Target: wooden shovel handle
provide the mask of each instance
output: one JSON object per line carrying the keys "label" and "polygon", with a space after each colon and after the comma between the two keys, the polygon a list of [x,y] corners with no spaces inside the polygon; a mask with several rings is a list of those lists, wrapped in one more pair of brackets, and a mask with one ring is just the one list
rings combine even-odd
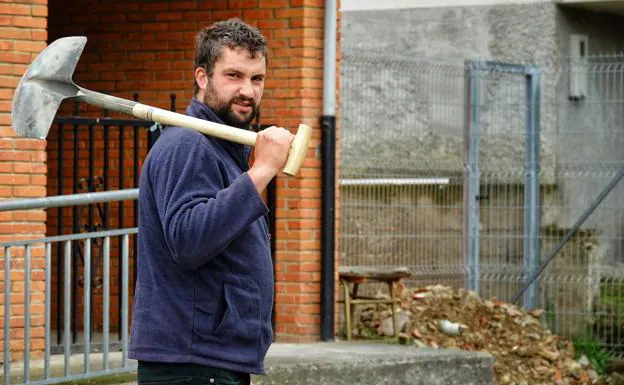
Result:
{"label": "wooden shovel handle", "polygon": [[[254,132],[217,123],[154,107],[138,103],[133,108],[132,113],[135,117],[146,120],[158,122],[162,124],[179,126],[195,130],[202,133],[237,143],[251,146],[255,146],[257,134]],[[309,145],[311,134],[311,127],[301,124],[292,142],[287,161],[283,171],[287,175],[293,176],[297,174],[305,158]]]}
{"label": "wooden shovel handle", "polygon": [[310,126],[304,124],[300,124],[297,132],[291,144],[287,161],[283,170],[284,173],[290,176],[293,176],[297,174],[304,161],[308,148],[311,136],[312,130]]}

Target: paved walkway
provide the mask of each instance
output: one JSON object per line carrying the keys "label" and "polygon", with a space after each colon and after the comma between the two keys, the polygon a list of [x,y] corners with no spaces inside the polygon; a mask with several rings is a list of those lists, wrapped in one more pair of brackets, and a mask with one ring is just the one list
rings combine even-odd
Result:
{"label": "paved walkway", "polygon": [[[493,357],[485,353],[473,353],[456,350],[418,348],[413,346],[377,343],[349,342],[340,342],[294,344],[274,343],[268,353],[265,363],[267,376],[252,376],[255,385],[313,385],[370,385],[376,384],[399,385],[489,385],[493,384]],[[136,384],[136,374],[132,372],[88,381],[91,384]],[[71,374],[80,374],[83,370],[83,354],[71,357]],[[51,364],[55,377],[63,374],[64,356],[53,356]],[[31,362],[31,381],[42,378],[43,361]],[[19,364],[12,364],[11,369],[13,379],[10,384],[22,383],[20,378],[23,373],[23,366]],[[102,365],[102,354],[92,354],[89,359],[91,370],[101,370]],[[121,367],[122,353],[110,353],[110,366],[114,371]],[[136,363],[130,360],[129,365],[136,369]]]}

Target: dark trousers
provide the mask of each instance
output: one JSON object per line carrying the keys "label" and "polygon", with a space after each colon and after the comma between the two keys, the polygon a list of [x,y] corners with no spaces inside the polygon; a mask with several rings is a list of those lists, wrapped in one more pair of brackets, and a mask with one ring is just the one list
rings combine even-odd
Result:
{"label": "dark trousers", "polygon": [[162,363],[138,361],[138,375],[137,377],[139,385],[250,385],[250,375],[245,373],[239,373],[228,370],[192,364]]}

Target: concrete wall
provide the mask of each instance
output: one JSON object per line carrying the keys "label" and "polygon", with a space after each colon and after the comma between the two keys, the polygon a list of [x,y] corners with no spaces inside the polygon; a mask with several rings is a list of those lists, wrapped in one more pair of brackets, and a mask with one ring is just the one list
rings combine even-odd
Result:
{"label": "concrete wall", "polygon": [[[382,265],[407,266],[416,271],[422,272],[449,268],[461,270],[463,262],[463,233],[464,227],[463,188],[456,185],[421,185],[417,186],[342,186],[342,192],[345,205],[342,210],[341,234],[342,238],[341,261],[344,265],[377,266]],[[505,265],[521,267],[523,262],[524,206],[524,192],[522,186],[499,185],[487,190],[487,200],[482,201],[479,212],[480,240],[480,259],[485,271]],[[545,204],[541,211],[544,242],[553,246],[553,239],[560,239],[552,236],[555,217],[548,205],[555,199],[558,193],[555,188],[543,187],[541,191],[541,199]],[[574,261],[568,260],[564,266],[580,268],[588,264],[580,258]],[[549,249],[543,248],[542,253],[546,253]]]}
{"label": "concrete wall", "polygon": [[[463,255],[463,192],[461,186],[396,186],[345,186],[342,190],[343,199],[341,230],[341,263],[345,265],[366,266],[406,266],[413,272],[412,284],[417,286],[440,283],[462,288],[467,278]],[[499,185],[488,191],[489,200],[483,201],[480,207],[480,296],[510,300],[523,286],[523,194],[522,186]],[[554,331],[571,336],[582,331],[598,298],[600,273],[596,268],[601,258],[595,231],[580,231],[570,240],[549,266],[540,280],[540,304],[549,310],[547,320]],[[540,198],[546,205],[542,208],[543,226],[541,233],[540,253],[545,256],[564,235],[567,229],[556,226],[549,204],[557,199],[558,191],[551,187],[543,187]],[[373,295],[385,292],[384,285],[371,285],[361,288],[362,294]]]}
{"label": "concrete wall", "polygon": [[[555,186],[557,193],[550,198],[543,223],[563,228],[571,227],[611,178],[617,165],[622,163],[624,148],[624,102],[624,65],[592,65],[589,70],[589,99],[580,102],[568,101],[569,33],[583,33],[589,35],[590,54],[622,49],[622,19],[616,16],[560,7],[551,3],[534,4],[437,8],[400,9],[343,12],[343,47],[346,57],[342,65],[343,153],[342,171],[346,177],[392,175],[396,176],[451,175],[461,178],[463,170],[465,110],[463,63],[464,59],[486,59],[539,66],[541,73],[541,169],[540,180],[542,184]],[[522,76],[489,72],[479,77],[479,124],[481,128],[480,163],[482,184],[522,183],[524,179],[524,85]],[[601,237],[600,247],[604,263],[624,259],[621,237],[624,232],[624,197],[622,183],[590,218],[583,228],[597,230]]]}
{"label": "concrete wall", "polygon": [[[557,183],[562,192],[559,204],[568,208],[560,211],[558,222],[563,226],[571,226],[608,183],[624,160],[624,58],[622,54],[624,50],[624,17],[606,13],[589,12],[573,8],[561,7],[557,15],[557,33],[558,49],[564,59],[570,55],[569,34],[584,34],[588,36],[589,55],[608,55],[600,59],[591,60],[587,66],[589,94],[585,100],[576,102],[568,100],[566,87],[569,76],[567,71],[561,71],[561,87],[558,102],[559,121],[557,134],[552,136],[552,140],[557,142],[557,163],[560,169]],[[600,207],[588,220],[585,228],[597,228],[601,235],[600,247],[607,262],[620,262],[624,260],[624,243],[616,238],[624,237],[624,183],[620,182]]]}
{"label": "concrete wall", "polygon": [[[587,67],[589,96],[583,101],[569,100],[570,33],[589,35],[589,53],[624,52],[624,17],[561,7],[551,3],[538,4],[352,11],[343,13],[342,109],[343,113],[342,172],[349,177],[393,177],[451,176],[455,184],[445,190],[396,188],[387,192],[343,189],[341,259],[352,264],[411,264],[419,282],[445,281],[444,272],[462,270],[462,173],[464,169],[465,96],[463,62],[467,59],[484,59],[539,66],[541,79],[541,241],[541,253],[543,257],[555,246],[616,173],[624,158],[624,57],[594,60]],[[524,107],[523,77],[490,72],[480,75],[479,102],[481,193],[490,196],[480,206],[481,295],[510,299],[523,285],[520,274],[523,255]],[[541,305],[548,307],[547,322],[554,331],[569,336],[579,334],[593,318],[592,311],[599,306],[601,268],[624,259],[624,182],[621,183],[582,228],[558,254],[541,282]],[[605,285],[615,286],[616,279],[610,278]]]}
{"label": "concrete wall", "polygon": [[[343,14],[343,34],[342,47],[346,54],[342,72],[344,121],[343,156],[354,158],[343,162],[343,172],[370,173],[370,167],[357,170],[372,154],[389,165],[402,165],[401,170],[413,170],[414,175],[433,169],[459,172],[463,171],[463,131],[465,123],[464,59],[490,59],[531,64],[550,60],[556,53],[556,7],[551,4],[524,5],[360,11],[350,11]],[[487,169],[493,162],[498,169],[516,173],[521,180],[524,154],[524,79],[522,75],[484,73],[479,76],[480,116],[483,168]],[[547,101],[542,107],[542,130],[555,131],[554,89],[544,88],[542,98]],[[363,56],[383,57],[386,62],[372,65],[371,60],[357,59]],[[544,143],[543,157],[547,159],[552,156],[551,145]],[[357,156],[360,151],[368,154],[366,158]],[[393,59],[400,56],[400,64]]]}

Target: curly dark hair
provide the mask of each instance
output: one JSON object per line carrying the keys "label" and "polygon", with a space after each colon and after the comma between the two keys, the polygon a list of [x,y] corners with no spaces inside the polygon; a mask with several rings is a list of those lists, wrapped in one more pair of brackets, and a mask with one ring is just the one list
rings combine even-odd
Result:
{"label": "curly dark hair", "polygon": [[[238,48],[245,48],[253,55],[262,54],[266,59],[268,54],[267,41],[258,29],[248,24],[237,18],[230,18],[232,19],[217,22],[200,30],[196,37],[195,68],[200,67],[205,68],[209,76],[213,74],[215,63],[221,54],[224,47],[233,49]],[[200,88],[195,80],[195,95]]]}

